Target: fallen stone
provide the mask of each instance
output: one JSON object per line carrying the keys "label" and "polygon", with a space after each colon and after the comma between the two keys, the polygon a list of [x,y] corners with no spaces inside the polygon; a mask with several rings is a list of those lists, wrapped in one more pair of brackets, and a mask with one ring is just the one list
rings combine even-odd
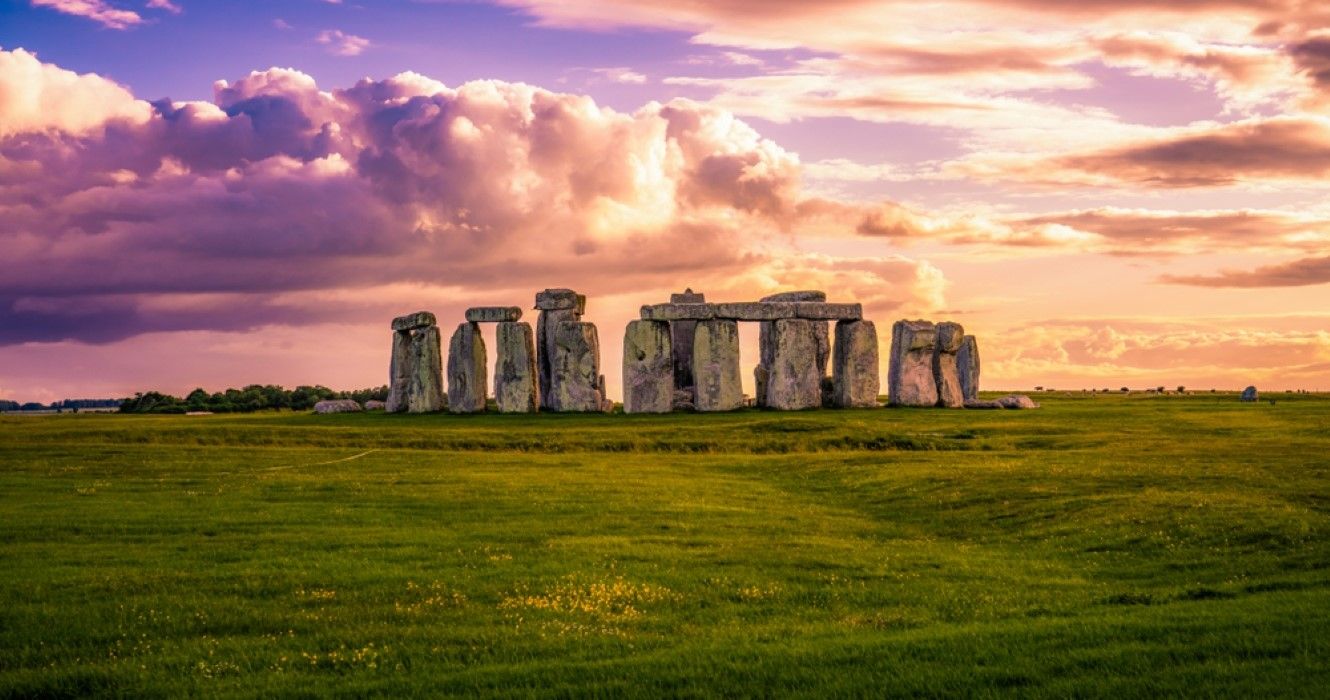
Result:
{"label": "fallen stone", "polygon": [[553,351],[551,356],[549,400],[544,402],[549,410],[559,412],[599,412],[604,410],[604,398],[599,385],[599,345],[595,324],[577,321],[554,325],[547,330]]}
{"label": "fallen stone", "polygon": [[673,396],[672,409],[678,411],[690,411],[695,410],[694,393],[690,391],[684,391],[676,390]]}
{"label": "fallen stone", "polygon": [[676,321],[681,320],[707,320],[714,317],[714,305],[705,303],[696,304],[665,304],[645,305],[641,307],[640,317],[644,320]]}
{"label": "fallen stone", "polygon": [[623,347],[623,405],[625,413],[668,413],[673,409],[674,397],[674,364],[672,360],[672,341],[670,324],[662,321],[636,320],[628,322],[625,332]]}
{"label": "fallen stone", "polygon": [[364,411],[372,411],[385,410],[386,404],[384,401],[374,400],[367,400],[364,404]]}
{"label": "fallen stone", "polygon": [[889,360],[888,390],[890,406],[935,406],[938,400],[936,384],[933,373],[933,354],[936,335],[935,326],[930,322],[921,320],[915,321],[901,320],[893,324],[891,353]]}
{"label": "fallen stone", "polygon": [[1243,402],[1257,402],[1259,399],[1259,394],[1257,388],[1254,386],[1247,386],[1241,393],[1239,400]]}
{"label": "fallen stone", "polygon": [[769,368],[764,406],[778,410],[800,410],[821,406],[821,376],[817,369],[817,356],[818,348],[813,323],[803,319],[781,319],[773,322],[771,332],[772,359]]}
{"label": "fallen stone", "polygon": [[1040,407],[1038,403],[1033,401],[1027,396],[1014,394],[991,400],[968,399],[964,403],[964,407],[968,409],[1011,409],[1015,410],[1026,409],[1035,409]]}
{"label": "fallen stone", "polygon": [[408,331],[436,325],[436,318],[431,312],[423,311],[413,313],[395,318],[392,322],[392,329],[395,331]]}
{"label": "fallen stone", "polygon": [[354,400],[348,399],[342,399],[338,400],[328,400],[320,401],[315,404],[313,409],[316,414],[327,414],[349,412],[359,412],[363,410],[360,404]]}
{"label": "fallen stone", "polygon": [[853,303],[797,302],[795,306],[795,314],[798,318],[812,320],[862,320],[862,304]]}
{"label": "fallen stone", "polygon": [[482,412],[486,409],[487,391],[487,362],[486,349],[478,325],[469,322],[460,324],[450,340],[448,363],[448,401],[450,413],[471,413]]}
{"label": "fallen stone", "polygon": [[443,388],[441,346],[441,337],[437,325],[415,330],[411,335],[410,342],[408,368],[409,373],[406,392],[406,410],[411,413],[426,413],[444,410],[447,406],[447,399]]}
{"label": "fallen stone", "polygon": [[965,400],[976,399],[979,388],[980,366],[980,359],[975,336],[971,335],[965,335],[956,356],[957,368],[962,394]]}
{"label": "fallen stone", "polygon": [[878,342],[874,324],[870,321],[839,321],[835,329],[835,352],[833,364],[833,405],[842,408],[877,408],[880,387]]}
{"label": "fallen stone", "polygon": [[512,306],[510,307],[473,307],[466,310],[465,315],[466,320],[473,323],[486,322],[514,322],[520,320],[523,312],[520,307]]}
{"label": "fallen stone", "polygon": [[965,398],[963,392],[958,369],[957,353],[961,347],[964,335],[963,326],[953,322],[945,322],[935,325],[935,340],[933,362],[933,374],[937,385],[938,407],[959,408],[963,407]]}
{"label": "fallen stone", "polygon": [[498,410],[503,413],[533,413],[539,409],[539,397],[535,347],[531,325],[524,322],[501,322],[496,327],[496,370],[494,391]]}
{"label": "fallen stone", "polygon": [[743,403],[739,358],[739,339],[737,321],[715,319],[698,322],[694,343],[695,410],[706,412],[734,410],[741,407]]}

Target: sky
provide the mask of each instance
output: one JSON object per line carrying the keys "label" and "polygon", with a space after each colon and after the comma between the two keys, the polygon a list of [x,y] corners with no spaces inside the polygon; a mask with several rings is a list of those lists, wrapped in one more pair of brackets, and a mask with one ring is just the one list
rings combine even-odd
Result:
{"label": "sky", "polygon": [[[586,319],[597,323],[611,396],[618,396],[623,327],[641,307],[689,287],[715,301],[750,300],[780,290],[822,288],[833,301],[858,301],[877,326],[885,365],[891,323],[904,317],[957,321],[979,339],[983,389],[1171,387],[1330,390],[1330,5],[1312,0],[871,0],[577,0],[411,1],[0,0],[0,398],[38,401],[269,383],[354,388],[386,384],[391,317],[427,308],[449,334],[469,305],[531,305],[538,289],[567,286],[589,295]],[[749,391],[757,333],[740,330]]]}

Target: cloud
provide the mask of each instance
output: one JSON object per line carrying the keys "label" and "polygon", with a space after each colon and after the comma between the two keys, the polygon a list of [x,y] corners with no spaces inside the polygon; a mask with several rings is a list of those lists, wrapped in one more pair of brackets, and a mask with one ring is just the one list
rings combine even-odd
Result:
{"label": "cloud", "polygon": [[[327,90],[298,70],[271,69],[215,84],[212,102],[142,102],[111,82],[41,64],[30,53],[0,53],[0,86],[25,98],[6,101],[0,128],[0,326],[7,329],[0,343],[78,339],[95,343],[163,330],[233,330],[255,324],[305,324],[324,318],[345,304],[271,302],[278,295],[410,285],[423,289],[489,290],[573,286],[596,295],[673,288],[681,275],[714,289],[762,269],[762,280],[824,279],[849,286],[854,278],[901,298],[938,299],[941,273],[910,260],[847,259],[843,277],[835,276],[838,258],[809,259],[797,268],[776,261],[795,254],[793,233],[825,216],[829,226],[851,229],[860,205],[828,203],[802,194],[799,160],[724,110],[680,100],[625,113],[599,106],[589,98],[497,81],[476,81],[453,88],[414,73]],[[50,105],[92,106],[96,109],[54,109]]]}
{"label": "cloud", "polygon": [[321,31],[316,37],[317,42],[326,46],[329,53],[334,55],[347,57],[358,56],[370,47],[371,43],[368,39],[335,29]]}
{"label": "cloud", "polygon": [[1261,266],[1251,270],[1226,270],[1214,275],[1183,276],[1165,275],[1160,280],[1168,283],[1213,288],[1242,288],[1297,287],[1330,283],[1330,257],[1318,256],[1272,265]]}
{"label": "cloud", "polygon": [[102,0],[31,0],[33,5],[39,7],[48,7],[64,14],[86,18],[112,29],[122,30],[143,23],[143,19],[137,12],[117,8]]}
{"label": "cloud", "polygon": [[94,74],[78,74],[39,61],[36,55],[21,49],[0,52],[0,139],[22,133],[59,131],[77,135],[102,127],[108,122],[122,120],[133,122],[147,121],[151,111],[147,104],[134,99],[131,93],[115,83]]}
{"label": "cloud", "polygon": [[1112,144],[1098,149],[1064,154],[1015,154],[1001,153],[968,156],[945,166],[953,173],[988,180],[1017,180],[1027,183],[1067,186],[1128,186],[1142,188],[1174,188],[1223,187],[1244,183],[1272,182],[1318,185],[1330,170],[1330,120],[1312,115],[1249,119],[1227,124],[1205,123],[1178,129],[1161,129],[1149,138],[1114,139]]}
{"label": "cloud", "polygon": [[180,14],[182,11],[181,7],[170,0],[148,0],[145,6],[151,9],[159,9],[164,10],[173,14]]}

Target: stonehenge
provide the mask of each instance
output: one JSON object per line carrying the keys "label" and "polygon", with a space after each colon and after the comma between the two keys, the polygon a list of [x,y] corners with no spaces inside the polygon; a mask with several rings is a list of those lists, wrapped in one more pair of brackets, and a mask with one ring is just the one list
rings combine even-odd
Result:
{"label": "stonehenge", "polygon": [[743,398],[739,360],[739,338],[737,321],[730,319],[708,319],[697,323],[693,347],[693,371],[695,379],[695,409],[703,412],[735,410],[743,405]]}
{"label": "stonehenge", "polygon": [[421,311],[396,318],[392,322],[393,335],[389,390],[385,410],[390,413],[401,412],[422,413],[442,410],[446,405],[441,373],[441,359],[440,336],[433,313]]}
{"label": "stonehenge", "polygon": [[[667,322],[648,320],[629,321],[625,330],[623,350],[623,407],[625,413],[667,413],[674,409],[675,388],[681,377],[679,365],[675,362],[673,329]],[[686,378],[690,391],[692,382],[691,345],[695,324],[679,337],[686,335],[690,344]]]}
{"label": "stonehenge", "polygon": [[870,321],[838,321],[835,328],[835,354],[833,360],[832,406],[839,408],[871,408],[876,406],[880,385],[878,370],[879,366],[878,343],[874,324]]}
{"label": "stonehenge", "polygon": [[[814,290],[782,292],[754,301],[707,302],[704,294],[688,289],[672,295],[668,303],[642,305],[639,317],[625,326],[622,361],[624,413],[666,413],[684,408],[704,412],[730,411],[749,405],[784,411],[823,408],[878,408],[880,358],[876,328],[857,303],[829,302],[825,293]],[[599,334],[595,325],[582,320],[588,298],[568,288],[548,288],[535,294],[536,324],[521,321],[523,310],[517,306],[480,306],[468,308],[450,340],[445,374],[435,315],[422,311],[394,318],[387,412],[479,413],[488,410],[488,355],[480,324],[495,323],[494,407],[501,413],[566,412],[608,412],[613,408],[602,372]],[[903,319],[893,324],[887,376],[888,406],[962,408],[1027,407],[1031,404],[1008,397],[994,401],[978,400],[980,366],[977,342],[959,323]],[[739,323],[758,323],[758,359],[753,371],[755,395],[751,400],[742,393]]]}
{"label": "stonehenge", "polygon": [[977,341],[973,335],[963,335],[961,346],[956,354],[958,374],[963,398],[968,401],[977,399],[980,368],[980,362]]}
{"label": "stonehenge", "polygon": [[473,413],[482,412],[486,409],[487,361],[486,349],[477,323],[468,321],[459,325],[449,342],[448,373],[448,409],[454,413]]}
{"label": "stonehenge", "polygon": [[498,411],[502,413],[534,413],[540,406],[535,347],[532,328],[527,322],[503,321],[496,325],[496,346],[497,359],[494,392]]}
{"label": "stonehenge", "polygon": [[1026,398],[1024,403],[1008,397],[992,402],[978,401],[980,369],[977,341],[974,336],[965,334],[962,325],[952,322],[933,323],[925,320],[901,319],[894,324],[888,374],[888,404],[894,406],[963,408],[1038,408]]}

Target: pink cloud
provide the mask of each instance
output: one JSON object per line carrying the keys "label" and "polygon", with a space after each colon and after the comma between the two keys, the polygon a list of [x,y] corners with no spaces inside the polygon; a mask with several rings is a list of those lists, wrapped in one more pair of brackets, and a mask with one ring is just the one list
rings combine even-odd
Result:
{"label": "pink cloud", "polygon": [[102,0],[31,0],[32,4],[39,7],[48,7],[62,13],[85,18],[112,29],[125,29],[143,23],[143,18],[136,12],[117,8]]}
{"label": "pink cloud", "polygon": [[[101,104],[101,112],[66,110],[16,108],[0,133],[0,251],[0,344],[75,338],[102,343],[157,330],[239,330],[265,324],[304,324],[328,319],[342,304],[264,302],[274,295],[317,290],[373,289],[388,284],[447,285],[473,290],[570,285],[594,294],[674,287],[682,274],[700,284],[733,280],[761,269],[768,286],[826,276],[835,260],[770,267],[790,246],[790,233],[819,214],[801,193],[799,160],[726,112],[684,101],[648,105],[630,115],[601,107],[588,98],[496,81],[476,81],[453,89],[414,73],[327,91],[298,70],[272,69],[214,85],[214,102],[146,103],[96,76],[76,76],[16,51],[0,56],[0,82],[73,105]],[[918,277],[919,264],[901,259],[889,264],[895,290],[938,289],[940,273]],[[841,205],[835,225],[848,230],[856,205]],[[239,308],[229,295],[259,295]],[[859,275],[877,275],[858,261]]]}
{"label": "pink cloud", "polygon": [[317,42],[326,46],[328,51],[334,55],[347,57],[361,55],[370,45],[370,41],[366,38],[344,32],[340,30],[333,29],[320,32],[316,37]]}

